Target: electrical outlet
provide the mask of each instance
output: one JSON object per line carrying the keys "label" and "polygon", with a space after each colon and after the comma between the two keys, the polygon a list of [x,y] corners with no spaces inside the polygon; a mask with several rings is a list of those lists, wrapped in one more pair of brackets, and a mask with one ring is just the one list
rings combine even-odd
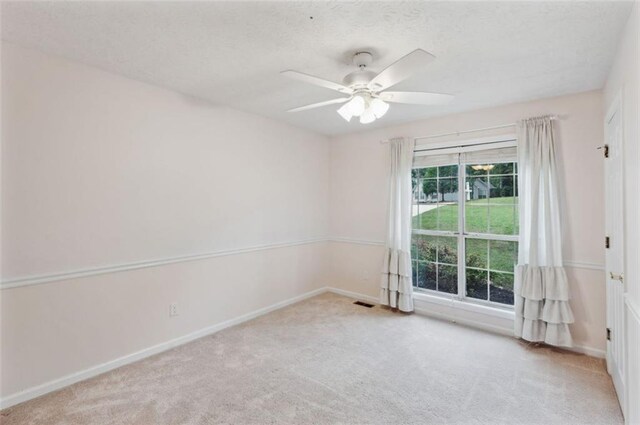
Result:
{"label": "electrical outlet", "polygon": [[170,317],[177,316],[178,314],[178,307],[176,303],[172,303],[171,305],[170,303],[170,307],[169,311]]}

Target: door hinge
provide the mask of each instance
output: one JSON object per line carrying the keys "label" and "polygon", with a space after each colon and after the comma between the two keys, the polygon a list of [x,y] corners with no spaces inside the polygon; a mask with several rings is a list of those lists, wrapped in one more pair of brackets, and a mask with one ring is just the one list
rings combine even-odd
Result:
{"label": "door hinge", "polygon": [[611,341],[611,330],[612,329],[608,328],[606,330],[606,339],[609,341]]}
{"label": "door hinge", "polygon": [[624,279],[624,277],[622,273],[620,274],[615,274],[612,272],[610,272],[610,279],[612,280],[616,280],[620,282],[621,283],[623,283]]}
{"label": "door hinge", "polygon": [[610,238],[611,237],[607,236],[605,238],[605,248],[610,248]]}
{"label": "door hinge", "polygon": [[603,150],[604,158],[609,158],[609,147],[606,143],[605,145],[597,147],[598,150],[601,149]]}

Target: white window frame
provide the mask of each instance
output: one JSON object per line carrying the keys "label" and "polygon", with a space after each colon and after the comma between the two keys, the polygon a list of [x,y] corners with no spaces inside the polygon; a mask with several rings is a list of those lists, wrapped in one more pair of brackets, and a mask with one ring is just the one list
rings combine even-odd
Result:
{"label": "white window frame", "polygon": [[[520,235],[501,235],[470,232],[466,232],[465,225],[466,207],[465,190],[461,189],[466,186],[466,163],[461,162],[461,155],[458,155],[458,232],[436,230],[412,229],[412,235],[417,234],[429,236],[457,237],[458,275],[458,294],[451,294],[431,289],[414,287],[415,293],[419,299],[421,295],[426,295],[466,304],[476,305],[482,309],[492,310],[499,315],[502,310],[511,318],[515,306],[490,301],[466,297],[466,266],[465,239],[497,240],[518,242]],[[452,154],[460,154],[468,152],[500,148],[517,147],[517,136],[512,134],[472,139],[461,141],[454,141],[423,145],[416,145],[414,149],[414,156],[422,156]],[[495,160],[488,159],[488,163],[504,163],[515,161]]]}

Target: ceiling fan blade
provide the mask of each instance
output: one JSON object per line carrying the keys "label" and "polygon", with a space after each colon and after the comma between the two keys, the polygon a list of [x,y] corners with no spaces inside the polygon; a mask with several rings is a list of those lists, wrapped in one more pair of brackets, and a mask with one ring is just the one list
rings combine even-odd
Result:
{"label": "ceiling fan blade", "polygon": [[291,70],[281,71],[281,74],[294,79],[301,81],[347,94],[352,94],[353,90],[341,84],[330,81],[317,77]]}
{"label": "ceiling fan blade", "polygon": [[349,100],[351,98],[336,98],[338,99],[334,99],[322,102],[312,104],[304,106],[291,109],[286,112],[298,112],[307,110],[319,107],[335,104],[343,103]]}
{"label": "ceiling fan blade", "polygon": [[369,82],[369,88],[375,91],[383,90],[396,84],[419,72],[423,68],[434,60],[435,56],[421,49],[417,49],[398,60],[382,71]]}
{"label": "ceiling fan blade", "polygon": [[446,94],[419,92],[397,92],[387,91],[379,94],[381,99],[387,102],[426,105],[440,105],[448,103],[453,100],[454,96]]}

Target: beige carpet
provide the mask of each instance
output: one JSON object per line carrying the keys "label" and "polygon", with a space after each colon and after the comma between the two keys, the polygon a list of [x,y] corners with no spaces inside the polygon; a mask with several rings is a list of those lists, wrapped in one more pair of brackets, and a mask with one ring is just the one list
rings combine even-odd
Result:
{"label": "beige carpet", "polygon": [[369,309],[351,304],[353,300],[330,294],[325,294],[150,358],[3,411],[0,421],[3,425],[26,424],[255,424],[586,424],[616,424],[622,421],[612,385],[601,360],[545,348],[530,347],[515,340],[416,315],[403,315],[378,308]]}

